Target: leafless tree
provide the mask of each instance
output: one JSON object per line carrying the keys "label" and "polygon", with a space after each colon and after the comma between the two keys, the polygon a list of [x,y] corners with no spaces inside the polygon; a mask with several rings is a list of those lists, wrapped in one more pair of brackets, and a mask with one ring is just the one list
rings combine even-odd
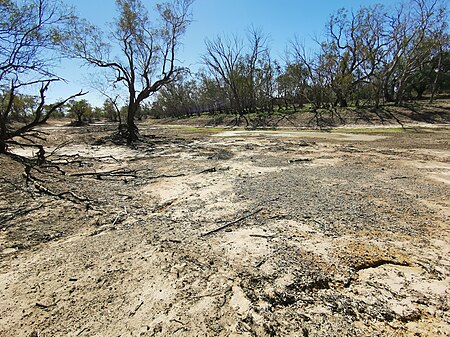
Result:
{"label": "leafless tree", "polygon": [[223,84],[224,88],[227,92],[230,105],[230,108],[238,112],[243,110],[243,104],[240,93],[239,86],[239,66],[240,62],[244,56],[244,46],[242,40],[236,36],[230,37],[224,37],[218,36],[213,40],[206,40],[206,53],[202,58],[202,60],[219,85]]}
{"label": "leafless tree", "polygon": [[258,29],[250,28],[247,43],[237,36],[218,36],[212,40],[206,40],[206,52],[201,59],[220,86],[227,92],[229,103],[229,107],[237,116],[242,117],[247,121],[246,114],[257,111],[258,106],[263,105],[265,101],[270,100],[274,78],[273,73],[273,68],[267,43],[267,37]]}

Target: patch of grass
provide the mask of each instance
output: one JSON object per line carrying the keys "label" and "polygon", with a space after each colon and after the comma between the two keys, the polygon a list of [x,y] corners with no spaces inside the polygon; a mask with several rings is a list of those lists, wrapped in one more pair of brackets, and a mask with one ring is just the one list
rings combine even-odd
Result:
{"label": "patch of grass", "polygon": [[174,125],[165,125],[163,126],[172,129],[176,129],[181,131],[200,132],[204,132],[209,133],[207,132],[214,133],[222,132],[228,130],[229,130],[229,128],[221,127],[200,127],[194,126]]}
{"label": "patch of grass", "polygon": [[391,134],[402,133],[450,133],[450,129],[444,128],[433,128],[420,126],[414,127],[409,126],[404,128],[400,127],[387,127],[369,128],[371,127],[363,128],[345,128],[347,127],[339,128],[333,128],[328,131],[331,132],[356,133],[377,134],[383,134],[387,133]]}
{"label": "patch of grass", "polygon": [[360,127],[358,128],[348,128],[345,127],[341,128],[334,128],[330,129],[330,132],[339,133],[339,132],[350,133],[367,133],[371,134],[384,133],[397,133],[416,132],[420,132],[417,128],[409,127],[401,128],[403,127],[391,127],[369,128],[371,127],[365,128]]}

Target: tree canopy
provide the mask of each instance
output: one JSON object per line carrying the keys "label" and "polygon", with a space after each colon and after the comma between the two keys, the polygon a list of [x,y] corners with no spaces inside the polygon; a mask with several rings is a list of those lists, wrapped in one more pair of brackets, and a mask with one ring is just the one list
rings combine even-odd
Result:
{"label": "tree canopy", "polygon": [[[20,144],[24,146],[32,146],[36,145],[30,132],[39,124],[46,122],[50,115],[72,98],[84,94],[81,92],[46,106],[46,92],[52,84],[61,80],[59,76],[53,72],[54,61],[60,57],[58,50],[58,41],[59,32],[68,31],[74,18],[73,12],[59,1],[41,0],[29,0],[22,2],[5,0],[0,2],[0,39],[1,43],[0,54],[0,110],[0,153],[5,153],[8,149],[8,144]],[[9,123],[12,116],[21,114],[31,118],[24,119],[25,123],[16,128]],[[23,93],[36,90],[37,94],[31,99],[31,95]],[[26,143],[19,143],[18,138],[26,141]],[[28,100],[28,104],[24,104]]]}

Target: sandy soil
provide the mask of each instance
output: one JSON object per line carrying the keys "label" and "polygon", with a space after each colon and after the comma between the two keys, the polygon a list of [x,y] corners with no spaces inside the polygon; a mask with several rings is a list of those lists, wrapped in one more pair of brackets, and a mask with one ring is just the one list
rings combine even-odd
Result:
{"label": "sandy soil", "polygon": [[[31,169],[32,179],[25,180],[23,165],[0,155],[0,336],[395,336],[449,336],[450,329],[450,129],[443,127],[396,133],[381,131],[368,134],[342,129],[338,133],[281,131],[277,132],[230,131],[225,133],[160,126],[147,129],[146,141],[131,149],[104,140],[111,126],[103,125],[74,129],[48,126],[48,153],[54,152],[45,166]],[[31,152],[15,149],[25,156]]]}

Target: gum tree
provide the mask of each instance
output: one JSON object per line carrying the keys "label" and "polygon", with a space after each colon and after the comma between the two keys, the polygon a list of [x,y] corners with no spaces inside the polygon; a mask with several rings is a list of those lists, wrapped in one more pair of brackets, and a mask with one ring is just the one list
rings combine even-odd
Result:
{"label": "gum tree", "polygon": [[[4,0],[0,2],[0,39],[1,43],[0,56],[0,153],[7,153],[9,145],[34,146],[40,149],[39,154],[43,158],[44,152],[43,147],[36,142],[41,138],[33,131],[36,126],[47,121],[51,114],[59,109],[69,100],[84,94],[80,92],[58,102],[46,105],[46,92],[52,84],[62,79],[52,72],[53,62],[58,59],[56,32],[62,32],[67,31],[73,19],[72,12],[57,1],[43,0],[28,0],[23,2]],[[23,93],[28,93],[33,91],[37,91],[30,118],[16,128],[11,122],[11,117],[16,112],[18,98],[23,97]]]}
{"label": "gum tree", "polygon": [[180,39],[191,21],[191,7],[193,0],[174,0],[157,5],[158,20],[152,18],[141,0],[116,0],[118,15],[113,24],[107,40],[99,28],[81,21],[76,28],[77,32],[72,38],[71,44],[66,46],[66,50],[74,57],[81,58],[91,65],[114,72],[115,79],[112,85],[122,84],[126,88],[127,104],[127,115],[125,124],[120,126],[121,135],[126,138],[128,144],[138,140],[138,130],[135,121],[140,105],[148,98],[166,85],[174,81],[180,73],[183,73],[186,69],[177,65],[176,54],[180,43]]}

